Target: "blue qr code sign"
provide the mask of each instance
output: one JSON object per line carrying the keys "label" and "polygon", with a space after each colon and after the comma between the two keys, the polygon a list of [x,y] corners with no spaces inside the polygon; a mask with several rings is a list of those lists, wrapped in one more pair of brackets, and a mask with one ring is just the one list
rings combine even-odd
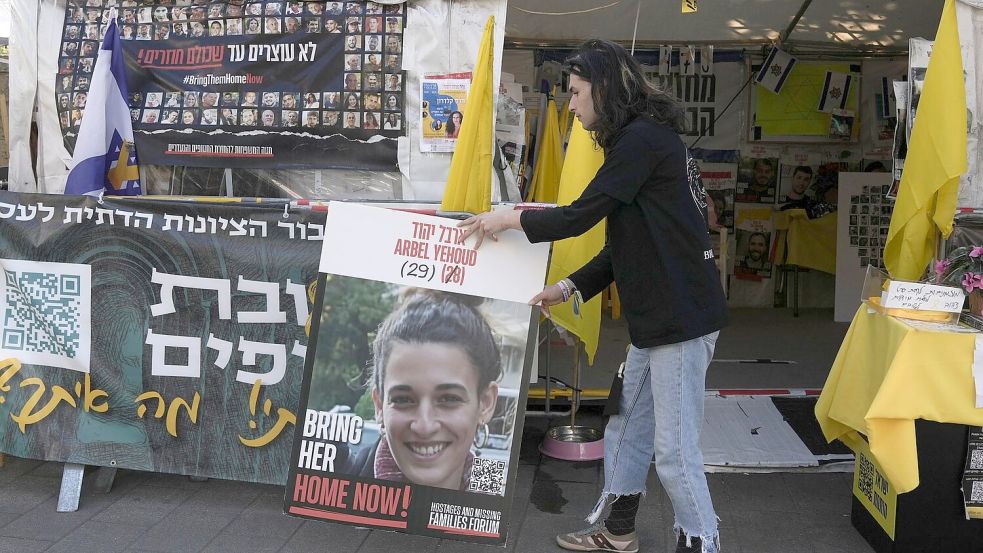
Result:
{"label": "blue qr code sign", "polygon": [[4,274],[0,286],[0,296],[3,300],[2,326],[0,330],[0,355],[17,358],[23,363],[46,365],[88,372],[90,360],[91,312],[91,269],[89,265],[0,259],[0,266]]}

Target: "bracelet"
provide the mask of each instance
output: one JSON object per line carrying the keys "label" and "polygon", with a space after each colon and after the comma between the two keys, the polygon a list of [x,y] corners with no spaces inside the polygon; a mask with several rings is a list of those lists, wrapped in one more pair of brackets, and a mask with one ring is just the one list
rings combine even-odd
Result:
{"label": "bracelet", "polygon": [[564,302],[568,301],[571,293],[569,288],[564,280],[559,280],[556,284],[559,288],[561,292],[562,296]]}

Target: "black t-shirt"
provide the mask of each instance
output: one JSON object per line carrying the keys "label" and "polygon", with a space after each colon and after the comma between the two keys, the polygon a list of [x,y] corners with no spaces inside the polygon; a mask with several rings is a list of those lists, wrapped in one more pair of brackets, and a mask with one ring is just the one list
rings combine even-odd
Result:
{"label": "black t-shirt", "polygon": [[613,282],[617,284],[632,343],[640,349],[685,341],[714,332],[726,325],[726,305],[709,238],[705,215],[706,198],[690,178],[685,146],[672,129],[641,115],[622,129],[613,144],[605,153],[605,161],[581,196],[569,206],[521,213],[521,226],[531,242],[553,241],[579,235],[607,216],[607,244],[597,256],[569,277],[588,300]]}

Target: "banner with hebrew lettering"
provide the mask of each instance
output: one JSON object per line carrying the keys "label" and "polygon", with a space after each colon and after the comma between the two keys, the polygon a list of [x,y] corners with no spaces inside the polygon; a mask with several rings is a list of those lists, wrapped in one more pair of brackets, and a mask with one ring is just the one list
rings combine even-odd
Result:
{"label": "banner with hebrew lettering", "polygon": [[431,216],[332,202],[327,223],[311,337],[284,506],[286,514],[317,520],[483,543],[504,544],[509,534],[525,403],[540,311],[527,301],[543,287],[549,244],[531,244],[519,233],[504,233],[475,251],[473,237],[465,241],[455,221]]}
{"label": "banner with hebrew lettering", "polygon": [[737,150],[746,120],[747,91],[742,88],[748,79],[746,66],[743,61],[726,62],[718,61],[705,68],[701,66],[697,74],[680,74],[678,65],[672,65],[672,72],[664,74],[655,66],[643,66],[646,77],[681,101],[686,113],[687,129],[682,138],[689,147],[695,143],[699,148],[715,150]]}
{"label": "banner with hebrew lettering", "polygon": [[[136,4],[124,1],[118,12],[137,151],[142,164],[225,167],[310,168],[318,167],[396,170],[396,140],[403,128],[402,36],[406,16],[403,4],[386,5],[364,0],[347,2],[279,0],[263,2],[219,1],[193,6],[189,0],[153,0]],[[99,44],[114,0],[70,0],[66,12],[56,92],[62,126],[70,148],[74,145]]]}
{"label": "banner with hebrew lettering", "polygon": [[307,334],[326,214],[284,207],[285,203],[200,203],[158,200],[27,194],[0,191],[0,307],[0,452],[27,458],[277,484],[285,482],[307,344]]}

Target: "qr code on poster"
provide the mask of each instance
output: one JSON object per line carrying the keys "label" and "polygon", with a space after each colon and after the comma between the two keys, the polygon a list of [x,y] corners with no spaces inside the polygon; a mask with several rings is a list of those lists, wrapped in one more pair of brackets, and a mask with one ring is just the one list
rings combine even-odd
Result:
{"label": "qr code on poster", "polygon": [[25,364],[35,364],[69,369],[88,373],[90,364],[91,310],[91,267],[86,264],[76,264],[0,259],[0,267],[3,273],[0,279],[0,298],[3,302],[2,321],[0,328],[0,358],[15,357]]}
{"label": "qr code on poster", "polygon": [[973,481],[972,483],[971,496],[970,500],[974,503],[983,503],[983,481]]}
{"label": "qr code on poster", "polygon": [[983,449],[973,449],[971,452],[970,464],[969,468],[973,470],[979,470],[983,469]]}
{"label": "qr code on poster", "polygon": [[505,486],[506,464],[503,460],[484,459],[475,457],[473,461],[468,489],[468,491],[498,495],[502,494]]}
{"label": "qr code on poster", "polygon": [[857,459],[858,466],[857,485],[859,491],[870,500],[874,499],[873,498],[874,466],[865,455],[860,454]]}

